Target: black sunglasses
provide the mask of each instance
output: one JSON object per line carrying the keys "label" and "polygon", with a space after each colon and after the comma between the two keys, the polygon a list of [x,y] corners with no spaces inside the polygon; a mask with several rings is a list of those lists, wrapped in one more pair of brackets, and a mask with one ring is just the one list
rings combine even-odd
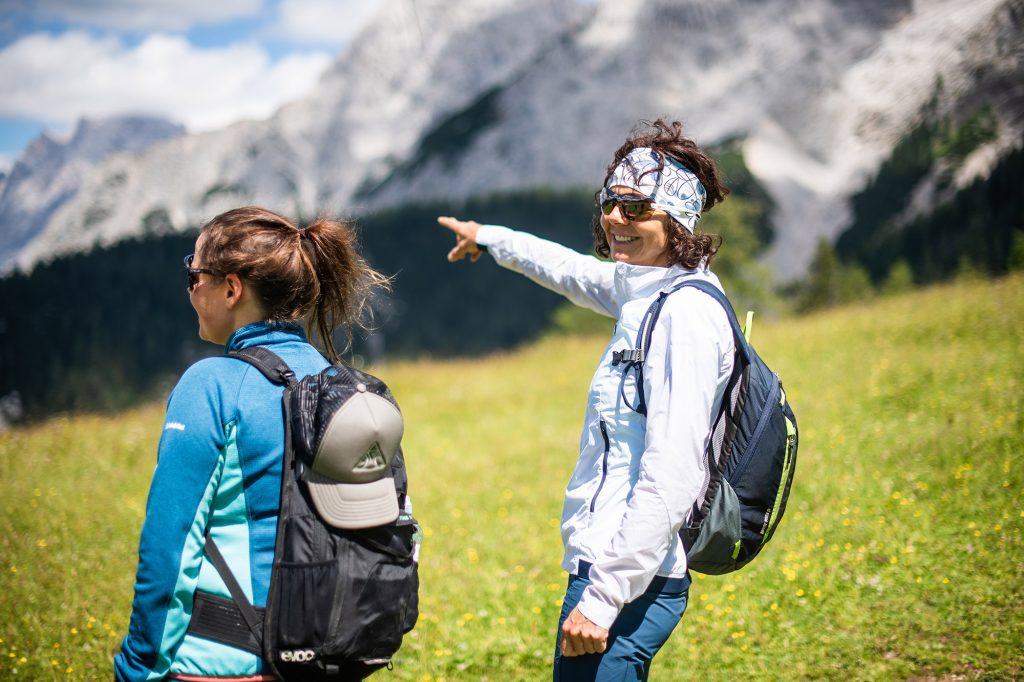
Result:
{"label": "black sunglasses", "polygon": [[626,220],[634,221],[649,213],[652,209],[652,200],[628,195],[618,195],[606,189],[602,189],[599,200],[601,210],[604,215],[610,215],[617,205],[622,215]]}
{"label": "black sunglasses", "polygon": [[195,288],[199,282],[198,275],[204,273],[219,277],[223,277],[225,273],[208,268],[192,268],[191,265],[196,254],[190,254],[184,257],[184,264],[188,279],[187,290],[190,294]]}

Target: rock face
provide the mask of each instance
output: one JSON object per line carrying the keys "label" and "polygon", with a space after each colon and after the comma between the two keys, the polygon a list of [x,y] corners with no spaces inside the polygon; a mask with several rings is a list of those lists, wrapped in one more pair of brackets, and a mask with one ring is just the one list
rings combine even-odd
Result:
{"label": "rock face", "polygon": [[[137,154],[157,143],[184,135],[184,129],[180,126],[153,117],[126,116],[97,121],[81,120],[67,143],[58,142],[45,135],[40,136],[24,151],[7,176],[0,180],[0,266],[14,259],[44,231],[51,216],[76,195],[89,172],[102,160],[117,152]],[[114,175],[109,180],[114,185],[124,182],[125,177]]]}
{"label": "rock face", "polygon": [[[847,197],[862,186],[942,84],[942,106],[953,111],[964,102],[990,101],[1002,134],[971,167],[983,169],[1006,148],[1019,142],[1024,129],[1021,30],[1024,19],[1023,0],[613,0],[579,4],[546,0],[391,0],[305,99],[286,105],[268,120],[240,122],[219,131],[114,149],[85,163],[59,197],[42,203],[22,196],[37,171],[22,160],[5,182],[0,207],[0,269],[27,267],[44,258],[150,230],[185,229],[231,206],[254,201],[306,218],[320,211],[349,214],[426,198],[462,198],[483,192],[539,186],[596,186],[613,151],[637,121],[664,115],[684,121],[688,133],[704,146],[741,136],[747,164],[775,201],[775,240],[766,256],[784,280],[801,274],[820,235],[833,239],[848,221]],[[42,138],[26,156],[54,142]]]}

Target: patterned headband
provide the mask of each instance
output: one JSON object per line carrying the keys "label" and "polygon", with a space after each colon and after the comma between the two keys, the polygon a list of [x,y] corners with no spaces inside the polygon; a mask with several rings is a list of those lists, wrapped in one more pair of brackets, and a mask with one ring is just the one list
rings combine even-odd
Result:
{"label": "patterned headband", "polygon": [[[706,196],[705,189],[694,173],[672,158],[662,156],[651,148],[641,147],[632,150],[614,170],[605,185],[606,190],[616,186],[625,186],[640,192],[650,199],[653,207],[665,211],[692,233],[700,216]],[[659,173],[658,168],[663,158],[664,166]]]}

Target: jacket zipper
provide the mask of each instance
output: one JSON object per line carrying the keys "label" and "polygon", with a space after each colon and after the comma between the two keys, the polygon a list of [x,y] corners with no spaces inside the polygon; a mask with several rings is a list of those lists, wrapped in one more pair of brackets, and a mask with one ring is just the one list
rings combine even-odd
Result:
{"label": "jacket zipper", "polygon": [[606,479],[607,473],[610,445],[605,423],[603,419],[600,422],[600,428],[604,442],[604,451],[602,465],[602,472],[600,481],[597,489],[591,501],[589,509],[591,513],[595,511],[596,500],[602,489]]}
{"label": "jacket zipper", "polygon": [[734,485],[738,482],[747,467],[755,449],[769,421],[772,411],[772,404],[778,401],[780,386],[778,376],[772,373],[772,383],[759,420],[745,450],[743,459],[738,464],[735,470],[729,477],[729,482]]}

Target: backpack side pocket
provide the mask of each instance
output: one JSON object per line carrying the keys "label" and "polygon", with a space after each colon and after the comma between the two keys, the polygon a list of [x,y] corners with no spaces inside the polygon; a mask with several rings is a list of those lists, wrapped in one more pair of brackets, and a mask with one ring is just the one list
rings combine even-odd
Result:
{"label": "backpack side pocket", "polygon": [[277,602],[288,606],[278,610],[277,631],[277,649],[308,649],[319,650],[328,633],[329,613],[321,606],[334,600],[337,581],[338,566],[335,560],[312,563],[279,563],[279,574]]}
{"label": "backpack side pocket", "polygon": [[413,524],[392,524],[385,527],[340,533],[336,536],[338,542],[346,545],[337,555],[345,557],[337,579],[330,628],[323,650],[324,658],[329,661],[333,657],[375,663],[386,663],[398,650],[404,633],[410,629],[410,619],[414,624],[418,583],[417,565],[413,558]]}
{"label": "backpack side pocket", "polygon": [[710,574],[722,574],[735,569],[738,555],[741,548],[742,534],[741,506],[738,497],[726,478],[723,478],[706,517],[702,520],[699,531],[687,553],[689,567],[700,572]]}

